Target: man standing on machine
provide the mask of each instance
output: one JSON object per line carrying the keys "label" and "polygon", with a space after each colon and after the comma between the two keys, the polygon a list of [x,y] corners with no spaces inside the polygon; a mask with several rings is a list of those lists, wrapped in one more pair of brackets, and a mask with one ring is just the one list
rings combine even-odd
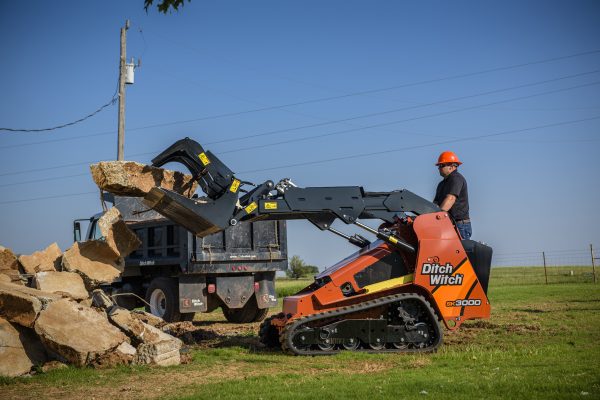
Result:
{"label": "man standing on machine", "polygon": [[450,151],[446,151],[441,153],[436,164],[440,175],[444,178],[437,186],[435,198],[433,202],[439,206],[442,210],[447,212],[451,215],[455,222],[460,234],[463,239],[470,239],[472,232],[471,222],[469,215],[469,208],[467,184],[466,180],[457,170],[462,163],[454,153]]}

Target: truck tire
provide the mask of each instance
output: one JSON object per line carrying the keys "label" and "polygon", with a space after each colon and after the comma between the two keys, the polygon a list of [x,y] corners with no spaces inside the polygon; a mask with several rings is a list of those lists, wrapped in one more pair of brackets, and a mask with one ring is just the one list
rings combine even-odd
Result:
{"label": "truck tire", "polygon": [[236,309],[231,309],[225,306],[222,307],[223,313],[228,322],[235,323],[244,323],[257,322],[261,321],[265,318],[268,313],[268,308],[262,309],[258,308],[258,305],[254,296],[252,296],[242,308]]}
{"label": "truck tire", "polygon": [[148,304],[146,306],[146,311],[163,319],[168,322],[178,322],[183,320],[185,315],[185,320],[190,320],[188,314],[182,314],[179,311],[179,290],[177,280],[173,278],[159,277],[152,280],[150,285],[147,289],[145,299]]}

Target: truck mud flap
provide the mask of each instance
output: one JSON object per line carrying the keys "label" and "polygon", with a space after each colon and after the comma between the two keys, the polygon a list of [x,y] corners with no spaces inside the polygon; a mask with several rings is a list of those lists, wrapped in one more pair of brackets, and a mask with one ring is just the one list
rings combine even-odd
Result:
{"label": "truck mud flap", "polygon": [[206,283],[206,276],[188,275],[179,276],[179,313],[203,312],[207,312]]}
{"label": "truck mud flap", "polygon": [[269,308],[277,306],[277,300],[274,281],[275,277],[275,273],[273,272],[271,273],[266,273],[261,276],[257,275],[257,280],[259,284],[258,291],[256,292],[256,296],[258,307],[262,309]]}
{"label": "truck mud flap", "polygon": [[222,276],[216,278],[216,294],[228,308],[235,309],[243,307],[251,296],[254,294],[254,278],[251,274],[246,276]]}

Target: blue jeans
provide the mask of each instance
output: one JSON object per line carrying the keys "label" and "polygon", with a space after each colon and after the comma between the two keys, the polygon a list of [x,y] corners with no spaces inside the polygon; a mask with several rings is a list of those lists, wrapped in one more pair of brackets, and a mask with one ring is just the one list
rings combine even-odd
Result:
{"label": "blue jeans", "polygon": [[471,223],[469,222],[467,223],[457,223],[456,226],[460,234],[463,239],[470,239],[470,238],[472,234],[472,230]]}

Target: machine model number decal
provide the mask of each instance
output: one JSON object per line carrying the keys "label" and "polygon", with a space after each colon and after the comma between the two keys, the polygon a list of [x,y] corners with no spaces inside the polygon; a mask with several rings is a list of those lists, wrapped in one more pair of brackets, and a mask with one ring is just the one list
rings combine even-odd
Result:
{"label": "machine model number decal", "polygon": [[230,187],[230,191],[234,193],[236,193],[238,190],[240,185],[240,181],[236,179],[234,179]]}
{"label": "machine model number decal", "polygon": [[424,263],[422,267],[421,274],[425,275],[429,275],[430,281],[430,285],[435,286],[439,285],[458,286],[462,285],[464,275],[460,274],[452,275],[455,268],[452,264],[448,263],[441,265],[437,263]]}
{"label": "machine model number decal", "polygon": [[206,165],[210,164],[210,161],[206,154],[203,152],[198,155],[198,156],[203,165],[204,166],[208,166]]}
{"label": "machine model number decal", "polygon": [[155,260],[142,260],[144,261],[140,261],[139,264],[140,266],[144,266],[155,265]]}
{"label": "machine model number decal", "polygon": [[276,210],[278,207],[277,202],[265,202],[264,204],[264,208],[268,210]]}
{"label": "machine model number decal", "polygon": [[254,211],[257,207],[257,203],[255,202],[253,202],[245,208],[246,213],[249,214]]}
{"label": "machine model number decal", "polygon": [[447,301],[446,303],[446,307],[454,307],[473,306],[480,306],[481,304],[481,300],[479,299],[456,299],[458,300],[451,301]]}

